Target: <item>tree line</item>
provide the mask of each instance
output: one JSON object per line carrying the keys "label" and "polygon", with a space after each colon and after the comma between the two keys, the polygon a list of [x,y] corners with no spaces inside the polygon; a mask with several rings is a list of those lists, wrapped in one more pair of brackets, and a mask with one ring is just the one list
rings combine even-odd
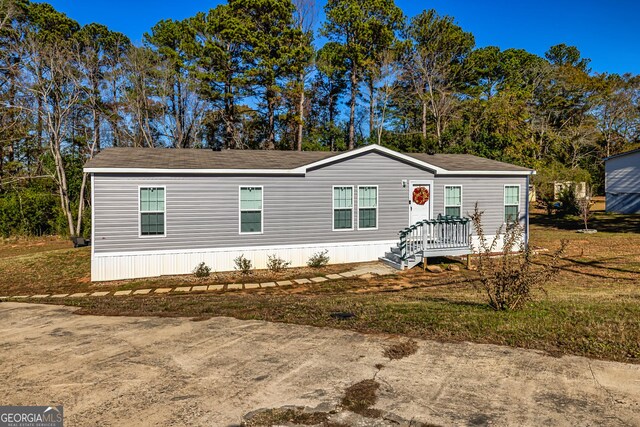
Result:
{"label": "tree line", "polygon": [[541,57],[520,49],[475,46],[474,36],[456,24],[454,18],[429,9],[409,18],[390,0],[328,0],[324,7],[325,21],[318,23],[318,8],[313,0],[234,0],[180,21],[162,20],[146,32],[140,45],[96,22],[82,26],[47,3],[33,3],[26,0],[0,0],[0,234],[87,234],[90,195],[82,164],[105,147],[118,146],[233,149],[347,150],[373,142],[403,151],[469,153],[531,167],[554,179],[587,179],[602,191],[602,158],[635,147],[640,141],[640,76],[592,72],[576,46],[554,45]]}

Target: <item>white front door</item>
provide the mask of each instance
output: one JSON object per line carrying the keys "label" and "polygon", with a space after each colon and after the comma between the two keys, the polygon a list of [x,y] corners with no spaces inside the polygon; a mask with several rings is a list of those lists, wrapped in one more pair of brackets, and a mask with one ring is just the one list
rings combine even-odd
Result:
{"label": "white front door", "polygon": [[431,210],[433,193],[432,188],[433,186],[431,182],[411,181],[409,190],[410,220],[409,226],[423,220],[431,219]]}

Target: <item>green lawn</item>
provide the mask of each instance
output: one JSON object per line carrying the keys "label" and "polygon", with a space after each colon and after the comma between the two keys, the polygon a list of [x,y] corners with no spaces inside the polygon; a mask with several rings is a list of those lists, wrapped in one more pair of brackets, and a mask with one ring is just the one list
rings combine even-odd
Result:
{"label": "green lawn", "polygon": [[[597,213],[596,221],[602,231],[594,235],[576,234],[579,222],[566,220],[554,222],[543,216],[534,216],[531,228],[531,241],[534,246],[549,249],[536,257],[537,262],[544,263],[561,239],[568,239],[570,244],[559,276],[545,286],[546,294],[540,293],[536,300],[518,312],[496,312],[488,307],[481,293],[474,289],[476,272],[464,270],[436,275],[418,269],[396,276],[366,280],[354,279],[302,286],[219,293],[71,299],[53,302],[81,307],[82,314],[187,316],[195,320],[216,316],[230,316],[243,319],[254,319],[348,329],[369,333],[386,333],[446,341],[467,341],[498,344],[543,350],[554,355],[571,354],[636,363],[640,362],[640,229],[629,227],[637,218]],[[88,251],[70,249],[1,258],[0,294],[6,294],[9,288],[24,290],[55,289],[58,283],[68,283],[68,291],[74,286],[85,289],[101,286],[88,284]],[[126,287],[133,283],[142,286],[149,283],[162,284],[165,278],[111,284],[115,287]],[[7,267],[12,273],[37,270],[15,282],[4,275]],[[330,315],[336,312],[349,312],[356,315],[350,320],[338,320]],[[171,286],[190,277],[167,279]],[[615,224],[621,224],[619,233]]]}

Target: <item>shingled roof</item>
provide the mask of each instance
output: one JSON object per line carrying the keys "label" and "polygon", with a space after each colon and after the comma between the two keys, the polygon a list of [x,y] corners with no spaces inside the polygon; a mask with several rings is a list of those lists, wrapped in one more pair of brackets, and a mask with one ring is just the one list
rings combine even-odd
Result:
{"label": "shingled roof", "polygon": [[226,169],[293,169],[340,154],[339,152],[260,150],[229,150],[215,151],[207,149],[132,148],[126,147],[119,147],[115,148],[107,148],[86,163],[85,168],[123,168],[166,169],[213,169],[217,170]]}
{"label": "shingled roof", "polygon": [[496,172],[522,174],[534,173],[531,169],[467,154],[448,154],[400,153],[375,145],[371,145],[348,152],[255,150],[232,150],[214,151],[206,149],[130,148],[126,147],[108,148],[99,153],[85,165],[86,172],[124,172],[129,171],[142,172],[158,170],[169,171],[187,171],[191,170],[212,171],[271,171],[276,173],[287,171],[298,171],[302,168],[332,161],[333,156],[337,161],[353,155],[357,155],[374,150],[386,155],[399,157],[402,161],[414,163],[439,173],[472,172]]}
{"label": "shingled roof", "polygon": [[449,171],[531,171],[530,169],[515,165],[485,158],[467,154],[434,154],[432,155],[424,153],[408,153],[406,155]]}

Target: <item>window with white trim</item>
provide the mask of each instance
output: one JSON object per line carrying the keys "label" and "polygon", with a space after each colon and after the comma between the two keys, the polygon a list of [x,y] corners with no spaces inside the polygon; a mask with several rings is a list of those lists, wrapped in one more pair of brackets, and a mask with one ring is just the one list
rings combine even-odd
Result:
{"label": "window with white trim", "polygon": [[353,229],[353,186],[335,186],[333,189],[333,230],[349,230]]}
{"label": "window with white trim", "polygon": [[140,236],[165,236],[165,188],[161,187],[141,187],[139,196],[140,204]]}
{"label": "window with white trim", "polygon": [[462,201],[462,186],[445,186],[445,215],[450,216],[461,217]]}
{"label": "window with white trim", "polygon": [[373,229],[377,228],[378,192],[378,186],[358,186],[358,229]]}
{"label": "window with white trim", "polygon": [[240,233],[243,234],[262,233],[263,215],[263,187],[253,186],[255,187],[240,187]]}
{"label": "window with white trim", "polygon": [[504,221],[508,224],[515,223],[518,221],[519,201],[519,197],[520,187],[516,185],[506,185],[504,188]]}

